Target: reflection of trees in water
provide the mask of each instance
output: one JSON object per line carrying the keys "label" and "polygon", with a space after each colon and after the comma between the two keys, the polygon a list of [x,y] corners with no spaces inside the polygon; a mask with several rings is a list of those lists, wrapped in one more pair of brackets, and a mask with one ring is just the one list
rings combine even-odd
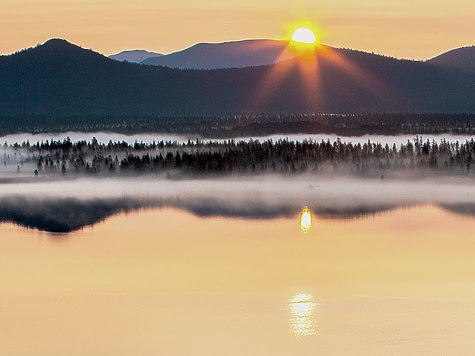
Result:
{"label": "reflection of trees in water", "polygon": [[[252,199],[239,201],[222,198],[196,197],[134,198],[130,197],[105,199],[49,198],[29,198],[22,196],[9,196],[0,198],[0,222],[11,222],[23,226],[51,232],[71,232],[96,223],[118,213],[138,210],[144,208],[169,207],[185,210],[202,217],[220,216],[250,219],[271,219],[285,217],[291,218],[297,215],[301,208],[299,201],[289,201],[272,204]],[[327,206],[322,206],[322,202],[309,202],[309,208],[314,216],[338,219],[346,219],[359,218],[391,210],[411,206],[398,204],[375,205],[370,203],[343,207],[327,207],[332,202],[327,202]],[[442,207],[453,212],[475,216],[475,204],[464,203],[466,204],[444,204]]]}
{"label": "reflection of trees in water", "polygon": [[122,212],[126,212],[150,206],[150,202],[142,201],[138,201],[131,199],[112,199],[82,200],[73,198],[51,199],[39,199],[14,196],[6,198],[0,199],[0,221],[7,222],[12,222],[21,226],[45,231],[61,233],[74,231],[99,222],[110,216]]}
{"label": "reflection of trees in water", "polygon": [[439,206],[448,211],[462,215],[473,216],[475,217],[475,204],[471,203],[459,203],[455,204],[453,203],[451,204],[447,203],[445,204],[440,204]]}

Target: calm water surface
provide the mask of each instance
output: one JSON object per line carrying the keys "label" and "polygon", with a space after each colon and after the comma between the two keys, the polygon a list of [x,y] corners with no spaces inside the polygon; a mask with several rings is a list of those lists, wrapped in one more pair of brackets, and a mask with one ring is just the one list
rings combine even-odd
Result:
{"label": "calm water surface", "polygon": [[426,355],[471,354],[474,348],[475,316],[475,219],[455,214],[430,205],[388,212],[353,220],[333,220],[312,216],[311,226],[300,227],[300,212],[291,218],[252,221],[232,218],[203,218],[175,209],[147,210],[115,216],[98,225],[65,235],[53,235],[6,224],[0,226],[0,355],[350,355],[422,354]]}

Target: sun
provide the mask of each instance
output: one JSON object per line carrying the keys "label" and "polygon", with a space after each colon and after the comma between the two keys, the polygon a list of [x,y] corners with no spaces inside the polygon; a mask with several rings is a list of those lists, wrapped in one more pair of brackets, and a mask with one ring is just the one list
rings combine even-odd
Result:
{"label": "sun", "polygon": [[300,43],[311,44],[315,44],[316,40],[316,37],[312,30],[302,27],[295,30],[292,35],[292,41]]}

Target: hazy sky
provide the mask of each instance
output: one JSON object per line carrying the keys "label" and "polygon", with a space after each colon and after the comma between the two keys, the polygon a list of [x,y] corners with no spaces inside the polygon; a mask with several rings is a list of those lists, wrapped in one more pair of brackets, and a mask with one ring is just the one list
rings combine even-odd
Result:
{"label": "hazy sky", "polygon": [[0,0],[0,53],[5,54],[41,43],[52,37],[60,37],[82,46],[108,55],[126,49],[145,49],[163,53],[167,53],[185,48],[198,42],[216,42],[254,38],[284,39],[293,24],[308,21],[322,31],[322,42],[333,46],[352,48],[403,58],[426,59],[450,49],[473,44],[475,31],[475,3],[471,0],[363,0],[355,1],[345,0],[297,1],[279,0],[133,0]]}

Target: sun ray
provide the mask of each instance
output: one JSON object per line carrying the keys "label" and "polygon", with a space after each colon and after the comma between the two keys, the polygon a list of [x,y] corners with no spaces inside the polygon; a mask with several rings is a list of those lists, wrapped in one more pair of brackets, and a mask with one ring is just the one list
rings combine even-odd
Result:
{"label": "sun ray", "polygon": [[[325,94],[324,89],[334,83],[323,83],[323,76],[327,70],[335,69],[343,73],[355,85],[366,91],[379,101],[387,102],[394,94],[389,85],[359,66],[351,58],[351,50],[339,50],[320,44],[320,31],[308,23],[299,23],[289,28],[289,37],[297,40],[287,40],[287,45],[276,60],[277,64],[269,66],[264,74],[250,93],[244,104],[246,108],[258,112],[260,108],[264,108],[273,95],[280,90],[281,86],[290,83],[286,80],[292,75],[296,76],[295,80],[289,82],[296,86],[294,90],[300,103],[302,111],[325,112]],[[292,36],[300,33],[304,35]]]}
{"label": "sun ray", "polygon": [[349,75],[357,85],[364,89],[380,100],[385,101],[394,94],[391,89],[390,86],[358,66],[339,51],[329,46],[323,46],[320,55],[321,59],[336,67],[341,71]]}
{"label": "sun ray", "polygon": [[293,48],[287,45],[276,60],[277,64],[268,66],[267,73],[256,86],[256,87],[250,94],[245,105],[254,110],[264,107],[272,93],[286,77],[293,67],[293,59],[288,59],[291,53],[295,53],[295,56],[299,54],[294,52]]}
{"label": "sun ray", "polygon": [[261,107],[265,107],[265,105],[272,96],[290,75],[297,75],[306,108],[315,111],[321,110],[323,102],[323,92],[320,83],[320,75],[319,64],[317,59],[318,47],[306,44],[297,44],[293,42],[289,42],[287,47],[282,54],[294,53],[296,58],[283,61],[276,65],[270,66],[267,73],[257,85],[255,89],[248,98],[247,103],[252,109],[257,110]]}
{"label": "sun ray", "polygon": [[314,112],[322,110],[324,102],[323,101],[323,88],[321,80],[318,53],[318,47],[313,47],[302,54],[297,62],[300,79],[304,88],[303,92],[305,96],[305,100],[307,104]]}

